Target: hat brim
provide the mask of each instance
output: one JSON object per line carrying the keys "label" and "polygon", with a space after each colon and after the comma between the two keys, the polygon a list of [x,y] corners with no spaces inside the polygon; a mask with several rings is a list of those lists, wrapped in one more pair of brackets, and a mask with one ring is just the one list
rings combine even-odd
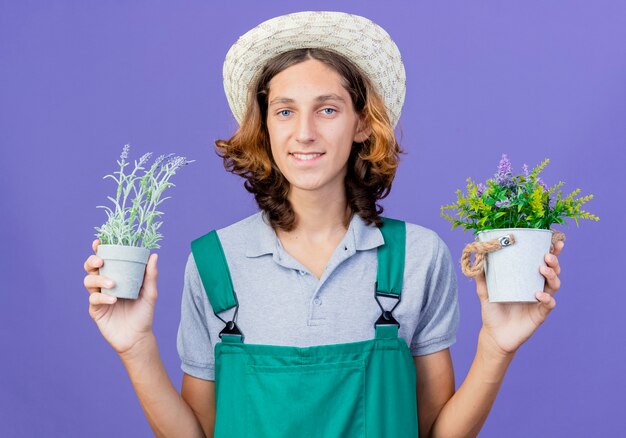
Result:
{"label": "hat brim", "polygon": [[263,22],[240,37],[227,53],[223,67],[223,79],[226,96],[232,112],[240,125],[247,109],[248,87],[256,81],[266,63],[271,59],[281,53],[298,48],[321,48],[333,51],[347,58],[361,69],[368,77],[384,101],[391,124],[394,128],[399,119],[406,92],[406,74],[399,49],[385,30],[370,20],[361,16],[340,12],[318,11],[306,11],[276,17]]}

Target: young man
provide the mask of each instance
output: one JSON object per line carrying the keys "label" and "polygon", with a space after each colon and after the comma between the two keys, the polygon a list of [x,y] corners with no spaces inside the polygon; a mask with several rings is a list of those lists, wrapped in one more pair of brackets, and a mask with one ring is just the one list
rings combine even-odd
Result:
{"label": "young man", "polygon": [[151,255],[138,301],[120,300],[98,293],[107,280],[96,274],[102,261],[92,255],[87,259],[85,285],[90,293],[90,315],[124,362],[151,426],[157,436],[417,436],[477,436],[490,410],[508,366],[516,352],[554,308],[560,270],[556,256],[546,255],[546,293],[537,292],[538,304],[489,303],[484,276],[476,278],[483,320],[474,364],[456,393],[449,347],[454,341],[459,319],[456,276],[448,248],[435,232],[421,226],[379,216],[382,210],[375,202],[389,194],[401,151],[393,133],[405,97],[404,70],[398,49],[384,29],[362,17],[336,12],[306,12],[274,18],[252,29],[235,43],[225,59],[224,80],[228,100],[240,127],[230,139],[215,142],[227,170],[246,178],[245,188],[254,195],[261,211],[234,224],[195,239],[187,262],[178,343],[184,373],[181,396],[173,387],[161,363],[151,326],[157,295],[156,255]]}

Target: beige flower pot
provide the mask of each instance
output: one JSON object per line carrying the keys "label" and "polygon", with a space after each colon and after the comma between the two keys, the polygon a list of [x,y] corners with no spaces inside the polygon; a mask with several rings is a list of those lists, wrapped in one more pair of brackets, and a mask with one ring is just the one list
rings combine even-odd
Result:
{"label": "beige flower pot", "polygon": [[101,288],[102,293],[120,298],[131,299],[137,299],[143,280],[148,259],[151,251],[142,247],[119,245],[112,245],[100,244],[97,250],[97,256],[103,260],[103,265],[99,270],[99,274],[112,279],[115,283],[114,288]]}
{"label": "beige flower pot", "polygon": [[534,295],[538,291],[543,291],[545,283],[545,278],[540,271],[540,266],[546,266],[544,259],[546,253],[550,252],[552,234],[551,230],[528,228],[506,228],[481,231],[477,233],[478,241],[483,242],[499,239],[508,234],[513,234],[516,243],[488,253],[484,265],[488,293],[490,302],[538,302]]}

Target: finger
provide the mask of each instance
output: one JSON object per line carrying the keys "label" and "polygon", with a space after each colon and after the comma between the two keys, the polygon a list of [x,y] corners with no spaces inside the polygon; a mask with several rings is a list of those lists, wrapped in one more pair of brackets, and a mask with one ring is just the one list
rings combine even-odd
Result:
{"label": "finger", "polygon": [[553,254],[557,256],[562,252],[565,242],[564,244],[564,241],[559,241],[554,245]]}
{"label": "finger", "polygon": [[99,268],[103,266],[103,260],[95,255],[90,255],[84,264],[84,270],[88,273],[92,275],[98,273]]}
{"label": "finger", "polygon": [[88,275],[84,277],[84,285],[90,294],[97,293],[101,292],[101,288],[107,288],[109,289],[115,286],[115,282],[111,279],[103,276],[97,275]]}
{"label": "finger", "polygon": [[536,293],[536,297],[539,301],[537,307],[538,315],[540,319],[539,323],[543,322],[547,317],[551,311],[555,308],[556,302],[553,296],[547,293],[538,291]]}
{"label": "finger", "polygon": [[546,253],[544,259],[547,265],[555,271],[557,275],[560,275],[561,270],[560,269],[560,264],[557,256],[549,253]]}
{"label": "finger", "polygon": [[540,266],[540,272],[546,279],[546,283],[544,287],[544,291],[552,295],[560,288],[561,282],[559,278],[553,269],[546,266]]}
{"label": "finger", "polygon": [[158,255],[159,254],[155,253],[150,255],[147,264],[142,285],[140,291],[140,297],[147,299],[150,303],[155,303],[158,295],[157,285],[158,275],[157,263]]}
{"label": "finger", "polygon": [[488,294],[485,276],[484,272],[482,272],[477,276],[475,277],[476,283],[477,293],[482,303],[483,302],[488,300]]}
{"label": "finger", "polygon": [[95,254],[96,252],[97,254],[97,248],[100,244],[100,240],[98,239],[97,239],[92,242],[92,248]]}
{"label": "finger", "polygon": [[92,293],[89,298],[89,302],[91,306],[109,305],[113,304],[117,301],[116,297],[101,293]]}

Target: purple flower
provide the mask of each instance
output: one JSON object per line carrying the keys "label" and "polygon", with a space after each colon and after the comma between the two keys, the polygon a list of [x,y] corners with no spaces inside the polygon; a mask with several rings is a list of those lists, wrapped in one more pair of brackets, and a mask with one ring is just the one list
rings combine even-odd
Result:
{"label": "purple flower", "polygon": [[478,196],[480,198],[487,189],[483,183],[478,183],[478,186],[476,190],[476,196]]}
{"label": "purple flower", "polygon": [[483,183],[479,183],[477,187],[477,197],[481,197],[484,192],[485,192],[486,188],[484,184]]}
{"label": "purple flower", "polygon": [[528,168],[526,164],[524,164],[523,167],[523,172],[525,177],[528,177],[529,175],[529,173]]}
{"label": "purple flower", "polygon": [[499,164],[497,172],[495,176],[497,183],[502,186],[509,186],[513,184],[512,175],[512,169],[510,161],[508,159],[506,154],[503,154]]}
{"label": "purple flower", "polygon": [[511,203],[509,199],[504,199],[506,200],[498,201],[495,204],[496,207],[501,208],[509,208]]}

